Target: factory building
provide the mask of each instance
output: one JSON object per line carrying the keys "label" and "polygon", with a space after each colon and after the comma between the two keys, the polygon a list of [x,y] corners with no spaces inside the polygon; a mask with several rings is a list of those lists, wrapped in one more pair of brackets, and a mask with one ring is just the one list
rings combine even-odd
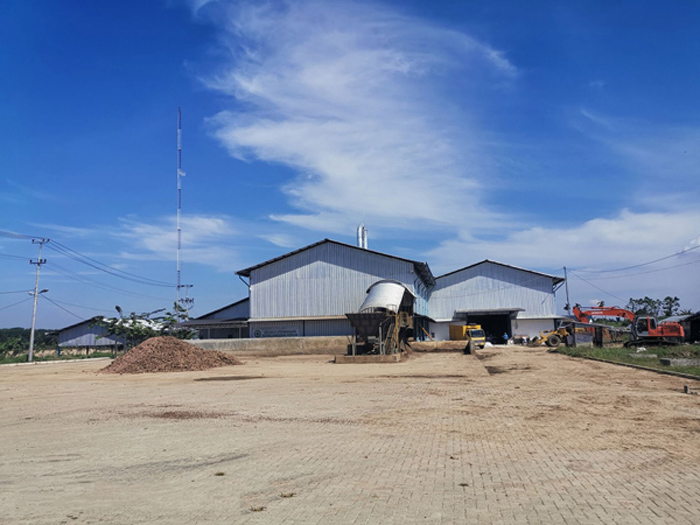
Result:
{"label": "factory building", "polygon": [[249,279],[250,316],[249,321],[250,337],[288,337],[352,335],[352,328],[345,314],[357,311],[365,299],[368,289],[377,281],[392,280],[402,284],[415,297],[412,313],[418,326],[428,327],[429,293],[436,283],[427,263],[410,260],[331,240],[325,239],[314,244],[237,272],[238,276]]}
{"label": "factory building", "polygon": [[248,280],[250,297],[190,321],[186,324],[201,331],[200,338],[243,337],[294,337],[352,335],[354,330],[345,314],[358,312],[372,286],[380,281],[391,281],[402,284],[412,297],[411,313],[414,320],[414,337],[419,340],[429,337],[439,340],[449,339],[449,324],[479,323],[498,343],[504,334],[534,336],[541,330],[554,329],[556,320],[555,289],[564,282],[563,278],[488,260],[434,278],[428,264],[366,249],[366,233],[358,231],[358,246],[327,239],[239,271],[237,275]]}
{"label": "factory building", "polygon": [[561,278],[489,260],[485,260],[438,277],[429,302],[429,314],[431,318],[431,335],[438,340],[449,339],[449,324],[478,324],[498,342],[502,342],[502,334],[532,336],[543,330],[551,330],[559,316],[555,315],[556,309],[554,293],[558,285],[565,281]]}

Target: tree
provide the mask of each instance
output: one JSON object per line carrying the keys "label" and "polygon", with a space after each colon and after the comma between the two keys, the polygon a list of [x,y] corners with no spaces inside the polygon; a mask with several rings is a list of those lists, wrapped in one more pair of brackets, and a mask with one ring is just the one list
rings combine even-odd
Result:
{"label": "tree", "polygon": [[[24,353],[29,349],[30,329],[15,327],[17,328],[0,329],[0,358],[9,356],[13,357],[19,354]],[[37,329],[35,332],[35,350],[55,349],[58,343],[58,339],[57,332],[53,330]]]}
{"label": "tree", "polygon": [[658,299],[653,299],[647,296],[643,298],[635,299],[631,297],[626,307],[626,308],[637,315],[658,316],[662,306],[662,301]]}
{"label": "tree", "polygon": [[668,317],[677,314],[680,308],[680,301],[678,297],[667,296],[663,299],[662,306],[663,316]]}
{"label": "tree", "polygon": [[646,296],[643,298],[630,298],[626,308],[638,315],[657,316],[667,317],[680,314],[686,315],[685,311],[692,314],[692,311],[686,310],[680,310],[680,299],[675,296],[666,296],[663,300],[655,299]]}
{"label": "tree", "polygon": [[151,316],[166,310],[162,309],[151,312],[138,314],[132,311],[128,316],[123,316],[123,310],[118,306],[114,307],[120,315],[117,317],[96,319],[92,326],[96,325],[105,327],[107,335],[113,335],[123,340],[126,347],[133,347],[152,337],[168,335],[181,339],[192,339],[197,332],[177,325],[188,319],[186,310],[175,302],[173,312],[166,312],[156,318]]}

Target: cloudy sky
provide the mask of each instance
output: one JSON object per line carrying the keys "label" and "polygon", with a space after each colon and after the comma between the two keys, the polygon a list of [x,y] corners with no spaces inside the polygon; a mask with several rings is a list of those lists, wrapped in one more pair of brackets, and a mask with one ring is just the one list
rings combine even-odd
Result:
{"label": "cloudy sky", "polygon": [[[353,244],[358,223],[368,226],[370,249],[428,262],[436,276],[487,258],[558,275],[567,267],[571,302],[624,305],[630,297],[677,295],[683,308],[700,309],[700,68],[700,6],[690,2],[596,1],[323,1],[126,0],[119,2],[9,0],[0,21],[0,151],[0,327],[29,326],[37,244],[31,238],[50,238],[42,249],[41,288],[49,288],[40,301],[38,327],[55,328],[115,310],[144,312],[170,306],[176,297],[177,107],[183,107],[182,283],[192,284],[195,317],[244,297],[247,291],[235,271],[328,237]],[[566,303],[563,290],[557,293],[559,309]]]}

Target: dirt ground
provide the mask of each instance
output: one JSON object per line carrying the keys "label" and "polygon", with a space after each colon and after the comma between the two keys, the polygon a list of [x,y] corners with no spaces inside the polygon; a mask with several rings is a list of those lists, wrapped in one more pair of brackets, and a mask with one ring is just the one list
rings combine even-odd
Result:
{"label": "dirt ground", "polygon": [[106,361],[0,367],[0,523],[25,524],[93,523],[139,524],[256,523],[314,524],[375,523],[696,523],[700,512],[700,396],[683,393],[685,385],[700,391],[698,382],[549,353],[542,349],[495,347],[470,356],[454,353],[420,354],[399,364],[335,365],[329,356],[250,358],[246,364],[205,371],[130,375],[96,374]]}

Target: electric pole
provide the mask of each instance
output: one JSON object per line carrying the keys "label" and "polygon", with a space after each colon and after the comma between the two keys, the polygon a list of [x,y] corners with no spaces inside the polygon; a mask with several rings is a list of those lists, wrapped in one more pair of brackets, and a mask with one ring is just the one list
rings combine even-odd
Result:
{"label": "electric pole", "polygon": [[571,313],[571,309],[569,297],[568,281],[567,270],[565,266],[563,267],[565,278],[566,302],[566,305],[564,309],[566,310],[569,315]]}
{"label": "electric pole", "polygon": [[32,244],[39,244],[38,253],[38,257],[36,261],[30,259],[30,264],[36,265],[36,277],[35,281],[32,319],[30,335],[30,339],[28,361],[32,363],[33,359],[34,342],[35,328],[36,314],[39,291],[39,283],[40,269],[42,264],[46,264],[47,260],[45,259],[41,259],[41,253],[43,244],[49,242],[49,239],[45,239],[32,239]]}
{"label": "electric pole", "polygon": [[179,286],[185,289],[185,298],[181,298],[180,301],[184,307],[187,319],[189,319],[189,314],[190,306],[194,303],[194,299],[189,297],[189,288],[194,286],[190,284],[184,284]]}

